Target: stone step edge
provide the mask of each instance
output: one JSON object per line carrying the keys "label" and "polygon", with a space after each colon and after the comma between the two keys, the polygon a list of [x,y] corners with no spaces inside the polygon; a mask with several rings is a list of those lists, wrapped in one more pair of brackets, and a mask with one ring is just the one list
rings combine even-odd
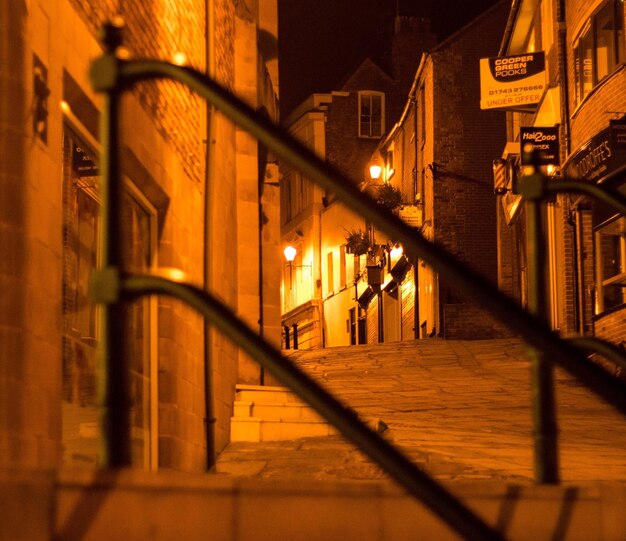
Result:
{"label": "stone step edge", "polygon": [[[239,417],[231,416],[231,424],[234,422],[246,422],[269,423],[276,423],[285,424],[289,423],[298,424],[331,424],[323,418],[320,420],[296,419],[268,418],[270,419],[255,417]],[[359,419],[378,433],[382,433],[387,430],[388,427],[384,421],[377,417],[363,417]]]}

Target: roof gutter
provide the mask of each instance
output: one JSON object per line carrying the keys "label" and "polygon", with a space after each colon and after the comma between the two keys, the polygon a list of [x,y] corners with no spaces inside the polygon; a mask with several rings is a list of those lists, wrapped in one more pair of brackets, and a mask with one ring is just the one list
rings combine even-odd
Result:
{"label": "roof gutter", "polygon": [[510,41],[517,19],[521,5],[523,0],[513,0],[512,3],[509,15],[498,54],[498,56],[505,56],[509,46]]}
{"label": "roof gutter", "polygon": [[415,102],[418,83],[429,55],[428,53],[422,53],[420,63],[418,67],[410,90],[408,94],[408,98],[401,116],[399,120],[395,123],[393,127],[381,141],[377,147],[377,150],[387,145],[387,144],[392,138],[405,121],[412,103]]}

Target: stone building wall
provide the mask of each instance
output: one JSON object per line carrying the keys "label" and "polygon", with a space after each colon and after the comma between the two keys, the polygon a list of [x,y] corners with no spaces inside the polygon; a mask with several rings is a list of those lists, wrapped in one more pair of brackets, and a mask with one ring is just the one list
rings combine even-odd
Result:
{"label": "stone building wall", "polygon": [[[23,1],[11,0],[0,5],[0,246],[3,256],[0,268],[0,390],[3,397],[0,413],[0,466],[53,468],[61,465],[69,449],[62,435],[75,417],[96,409],[93,395],[86,404],[76,404],[69,419],[64,407],[73,383],[64,377],[68,364],[79,367],[77,358],[68,357],[62,313],[64,264],[63,195],[65,159],[63,131],[70,128],[97,152],[99,96],[92,91],[88,77],[89,63],[102,52],[96,36],[103,21],[120,14],[126,21],[124,42],[132,57],[156,57],[173,61],[175,53],[183,52],[189,65],[203,72],[209,71],[226,88],[235,88],[235,3],[230,0],[167,2],[89,2],[81,0]],[[233,124],[179,84],[163,81],[140,84],[124,96],[122,108],[122,171],[156,214],[156,265],[183,269],[192,282],[206,286],[235,311],[238,306],[237,260],[231,249],[237,231],[236,132]],[[152,415],[159,432],[152,431],[159,452],[143,466],[196,472],[205,470],[207,437],[205,380],[211,382],[216,451],[228,444],[234,387],[237,380],[237,347],[213,330],[207,330],[202,318],[176,300],[159,298],[151,347],[159,353],[150,384],[158,399]],[[46,137],[38,136],[33,127],[34,102],[33,71],[43,73],[49,93]],[[75,452],[73,458],[93,467],[96,454]],[[97,421],[80,421],[81,432],[96,434]],[[271,83],[264,82],[263,95],[272,97]],[[89,188],[97,201],[98,183]],[[256,42],[250,45],[258,57]]]}

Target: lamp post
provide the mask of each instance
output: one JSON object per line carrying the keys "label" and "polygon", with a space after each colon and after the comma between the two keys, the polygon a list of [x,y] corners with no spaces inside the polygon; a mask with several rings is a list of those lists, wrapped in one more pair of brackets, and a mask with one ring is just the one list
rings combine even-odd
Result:
{"label": "lamp post", "polygon": [[297,252],[296,248],[290,245],[288,245],[284,248],[283,252],[289,268],[289,274],[290,278],[289,282],[289,286],[290,292],[292,289],[292,270],[293,262],[296,256]]}

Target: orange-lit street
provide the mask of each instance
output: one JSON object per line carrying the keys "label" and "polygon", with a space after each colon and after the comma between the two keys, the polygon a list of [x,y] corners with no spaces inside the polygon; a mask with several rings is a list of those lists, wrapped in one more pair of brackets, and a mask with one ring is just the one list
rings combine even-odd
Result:
{"label": "orange-lit street", "polygon": [[[522,343],[517,340],[454,341],[432,340],[333,348],[324,350],[295,352],[290,357],[358,412],[362,419],[383,431],[384,435],[397,444],[421,467],[439,479],[450,481],[492,480],[531,484],[534,478],[530,381],[530,367]],[[283,399],[267,400],[258,392],[251,416],[266,424],[264,435],[266,442],[232,442],[220,457],[217,470],[228,474],[266,479],[379,480],[386,476],[339,436],[309,438],[282,442],[281,430],[301,430],[301,434],[317,429],[314,422],[301,421],[302,413],[294,414],[298,408]],[[613,481],[626,484],[626,432],[621,427],[622,415],[587,391],[571,377],[560,370],[556,379],[561,478],[566,485]],[[262,409],[273,404],[282,405],[282,409]]]}
{"label": "orange-lit street", "polygon": [[620,0],[0,0],[0,541],[626,541],[626,5]]}

